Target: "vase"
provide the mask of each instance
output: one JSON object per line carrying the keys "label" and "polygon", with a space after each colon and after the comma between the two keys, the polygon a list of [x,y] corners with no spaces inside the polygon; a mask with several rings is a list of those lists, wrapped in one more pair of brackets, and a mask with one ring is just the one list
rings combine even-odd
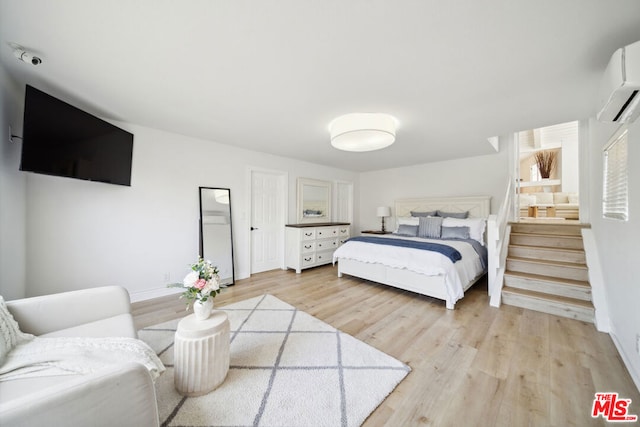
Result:
{"label": "vase", "polygon": [[196,300],[194,301],[193,306],[194,314],[197,320],[206,320],[210,315],[214,305],[213,298],[209,297],[206,301]]}

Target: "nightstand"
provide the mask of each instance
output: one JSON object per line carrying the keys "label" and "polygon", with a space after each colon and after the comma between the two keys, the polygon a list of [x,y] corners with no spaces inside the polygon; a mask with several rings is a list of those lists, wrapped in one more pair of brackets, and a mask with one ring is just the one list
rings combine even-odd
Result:
{"label": "nightstand", "polygon": [[392,232],[390,231],[383,231],[385,232],[378,230],[363,230],[362,229],[361,234],[376,234],[381,235],[388,234],[392,234]]}

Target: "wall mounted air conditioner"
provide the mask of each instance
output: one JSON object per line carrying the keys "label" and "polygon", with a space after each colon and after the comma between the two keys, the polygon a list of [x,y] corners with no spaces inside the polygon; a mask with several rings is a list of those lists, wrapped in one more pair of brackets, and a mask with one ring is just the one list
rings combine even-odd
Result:
{"label": "wall mounted air conditioner", "polygon": [[640,41],[639,41],[615,51],[608,64],[602,79],[598,109],[597,120],[604,122],[630,122],[636,119],[640,111]]}

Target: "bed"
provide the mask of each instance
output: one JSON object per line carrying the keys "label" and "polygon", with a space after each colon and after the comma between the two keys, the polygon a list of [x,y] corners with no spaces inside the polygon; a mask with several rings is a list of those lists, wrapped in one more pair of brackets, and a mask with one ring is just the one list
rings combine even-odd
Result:
{"label": "bed", "polygon": [[[334,252],[334,260],[338,265],[338,278],[345,274],[444,300],[448,309],[454,309],[456,302],[464,296],[464,292],[481,278],[487,272],[486,263],[482,259],[483,255],[478,247],[484,248],[486,257],[485,232],[486,220],[490,213],[490,196],[473,196],[469,197],[426,198],[400,199],[395,201],[395,213],[398,224],[394,235],[374,236],[363,236],[350,239]],[[420,220],[424,224],[433,222],[432,215],[435,211],[448,216],[442,223],[445,239],[434,239],[436,232],[431,230],[430,238],[425,239],[424,228],[420,228],[422,237],[414,237],[411,231],[416,221],[412,214],[432,218]],[[423,243],[404,243],[404,241],[413,242],[422,242],[432,250],[426,251],[419,247]],[[451,218],[465,212],[469,212],[467,219]],[[437,247],[442,245],[448,246],[449,250]],[[465,231],[470,231],[473,236],[465,235]],[[469,240],[481,241],[481,244],[474,243]]]}

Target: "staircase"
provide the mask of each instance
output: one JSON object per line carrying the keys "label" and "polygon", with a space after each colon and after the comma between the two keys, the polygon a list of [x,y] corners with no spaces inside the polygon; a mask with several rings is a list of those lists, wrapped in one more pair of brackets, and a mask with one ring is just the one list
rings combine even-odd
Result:
{"label": "staircase", "polygon": [[594,309],[591,299],[591,289],[588,279],[588,271],[580,228],[589,226],[581,224],[512,223],[502,294],[502,303],[592,323],[594,322]]}

